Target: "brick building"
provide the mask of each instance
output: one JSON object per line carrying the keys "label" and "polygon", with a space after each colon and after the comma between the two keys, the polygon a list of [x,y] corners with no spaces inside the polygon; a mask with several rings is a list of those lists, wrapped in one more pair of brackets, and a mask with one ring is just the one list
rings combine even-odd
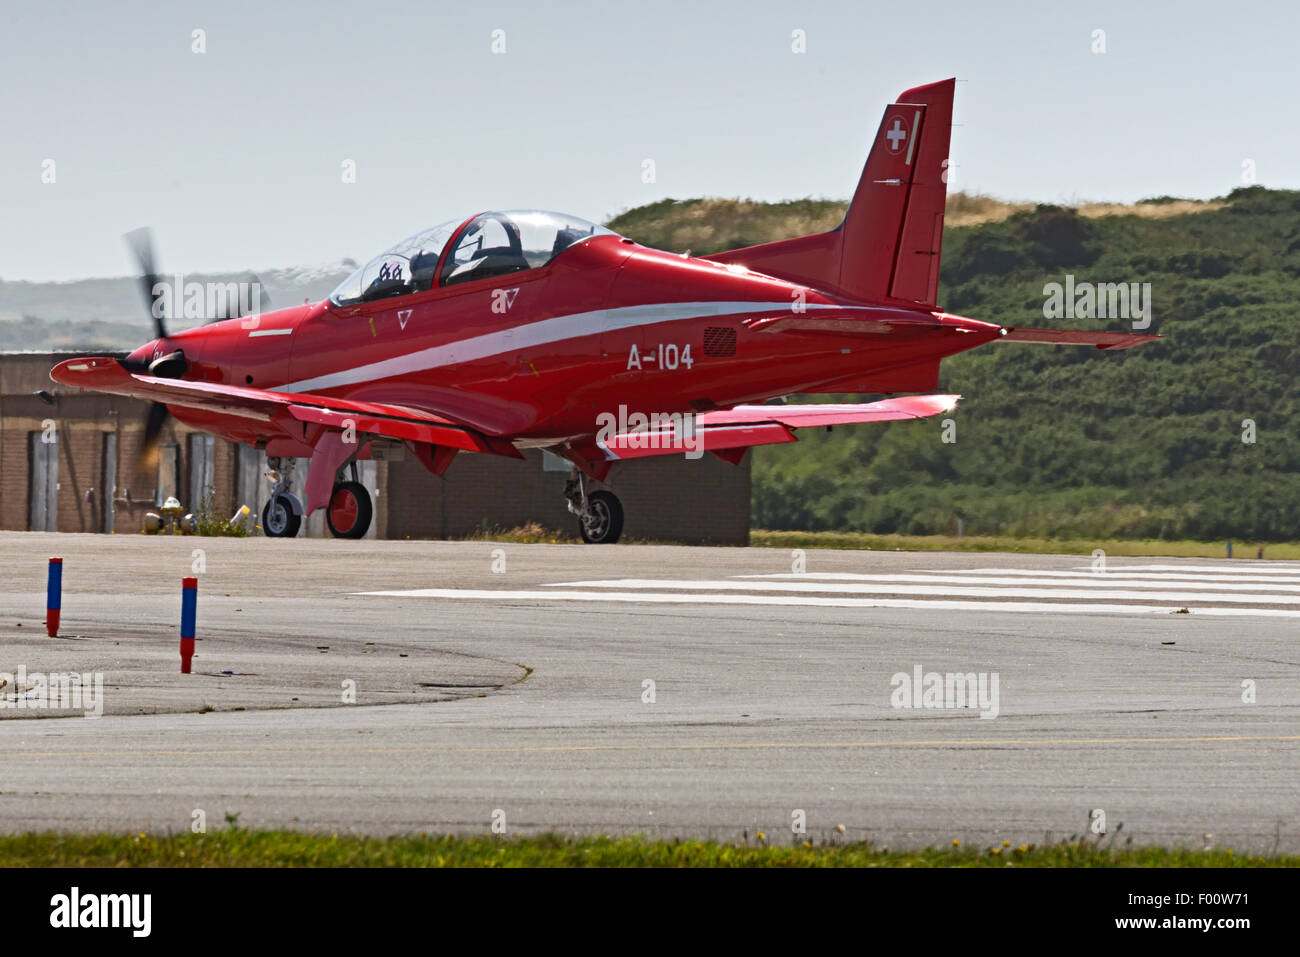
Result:
{"label": "brick building", "polygon": [[[138,533],[146,513],[172,494],[190,511],[207,497],[214,514],[228,518],[242,502],[259,513],[269,491],[264,454],[245,446],[230,445],[169,418],[160,438],[158,467],[143,473],[138,463],[148,403],[109,395],[75,392],[48,380],[48,369],[67,356],[48,353],[0,353],[0,529]],[[485,529],[509,529],[532,522],[576,534],[578,520],[567,512],[562,494],[569,463],[529,450],[523,461],[461,453],[441,480],[408,455],[403,461],[361,462],[361,477],[374,497],[376,512],[369,538],[458,538]],[[616,465],[609,486],[624,502],[625,538],[742,545],[748,541],[750,501],[749,459],[738,468],[708,454],[696,462],[673,456]],[[328,535],[321,509],[304,523],[303,535]],[[294,492],[301,493],[307,462],[298,461],[294,471]],[[52,395],[53,406],[34,395],[40,389]]]}

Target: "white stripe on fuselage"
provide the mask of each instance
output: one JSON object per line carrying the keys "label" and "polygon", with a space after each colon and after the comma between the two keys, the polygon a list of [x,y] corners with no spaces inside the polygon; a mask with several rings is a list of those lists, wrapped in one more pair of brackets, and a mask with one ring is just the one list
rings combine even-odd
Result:
{"label": "white stripe on fuselage", "polygon": [[[669,321],[728,315],[749,312],[768,312],[791,309],[791,302],[670,302],[596,310],[550,318],[481,335],[281,386],[277,392],[309,392],[383,379],[486,358],[515,350],[551,344],[565,340]],[[802,307],[809,310],[863,310],[871,307],[808,303]]]}

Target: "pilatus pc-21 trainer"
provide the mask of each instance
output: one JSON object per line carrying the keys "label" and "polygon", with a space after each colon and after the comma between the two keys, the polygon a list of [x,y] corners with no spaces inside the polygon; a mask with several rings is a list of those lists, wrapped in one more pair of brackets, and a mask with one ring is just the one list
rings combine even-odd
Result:
{"label": "pilatus pc-21 trainer", "polygon": [[[227,440],[263,448],[280,477],[261,516],[266,535],[295,536],[304,514],[323,507],[335,536],[360,538],[371,524],[372,504],[354,465],[386,446],[401,445],[439,476],[461,451],[520,458],[522,448],[546,448],[574,464],[566,494],[586,542],[615,543],[623,527],[622,507],[611,491],[589,489],[622,460],[654,455],[710,452],[736,464],[750,446],[794,441],[797,428],[920,418],[951,410],[958,395],[911,394],[863,404],[763,404],[793,393],[926,393],[937,389],[940,360],[995,340],[1080,344],[1115,350],[1153,339],[1152,335],[1011,328],[945,313],[936,307],[954,83],[951,79],[907,91],[887,107],[845,219],[835,230],[699,258],[650,249],[577,217],[541,211],[488,211],[442,223],[396,244],[356,271],[324,301],[220,321],[169,335],[153,309],[157,337],[125,358],[76,358],[57,365],[50,376],[66,385],[153,401],[145,438],[155,443],[167,414]],[[289,459],[309,459],[303,502],[290,491]],[[150,296],[156,279],[151,248],[144,242],[136,249]]]}

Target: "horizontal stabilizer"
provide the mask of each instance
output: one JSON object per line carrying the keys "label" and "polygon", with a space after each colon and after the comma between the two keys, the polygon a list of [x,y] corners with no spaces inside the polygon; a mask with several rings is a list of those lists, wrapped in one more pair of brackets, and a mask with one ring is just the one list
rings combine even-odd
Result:
{"label": "horizontal stabilizer", "polygon": [[1027,342],[1051,344],[1093,345],[1100,349],[1125,349],[1161,338],[1159,335],[1126,333],[1047,329],[1024,327],[1006,327],[1001,337],[1003,341]]}
{"label": "horizontal stabilizer", "polygon": [[696,426],[747,424],[761,422],[774,422],[793,428],[848,424],[861,424],[887,421],[924,418],[952,410],[961,397],[957,395],[914,395],[861,404],[832,403],[793,405],[742,405],[729,410],[721,410],[699,414],[696,418]]}

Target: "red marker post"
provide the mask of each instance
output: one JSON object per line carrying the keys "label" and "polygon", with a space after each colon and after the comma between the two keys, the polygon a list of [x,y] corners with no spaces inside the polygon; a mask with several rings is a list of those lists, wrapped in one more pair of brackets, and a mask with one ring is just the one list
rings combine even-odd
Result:
{"label": "red marker post", "polygon": [[46,621],[48,637],[57,637],[60,622],[61,604],[62,557],[51,557],[49,563],[47,585],[47,608]]}
{"label": "red marker post", "polygon": [[191,674],[191,661],[194,653],[197,595],[197,579],[193,577],[183,578],[182,606],[180,638],[181,674]]}

